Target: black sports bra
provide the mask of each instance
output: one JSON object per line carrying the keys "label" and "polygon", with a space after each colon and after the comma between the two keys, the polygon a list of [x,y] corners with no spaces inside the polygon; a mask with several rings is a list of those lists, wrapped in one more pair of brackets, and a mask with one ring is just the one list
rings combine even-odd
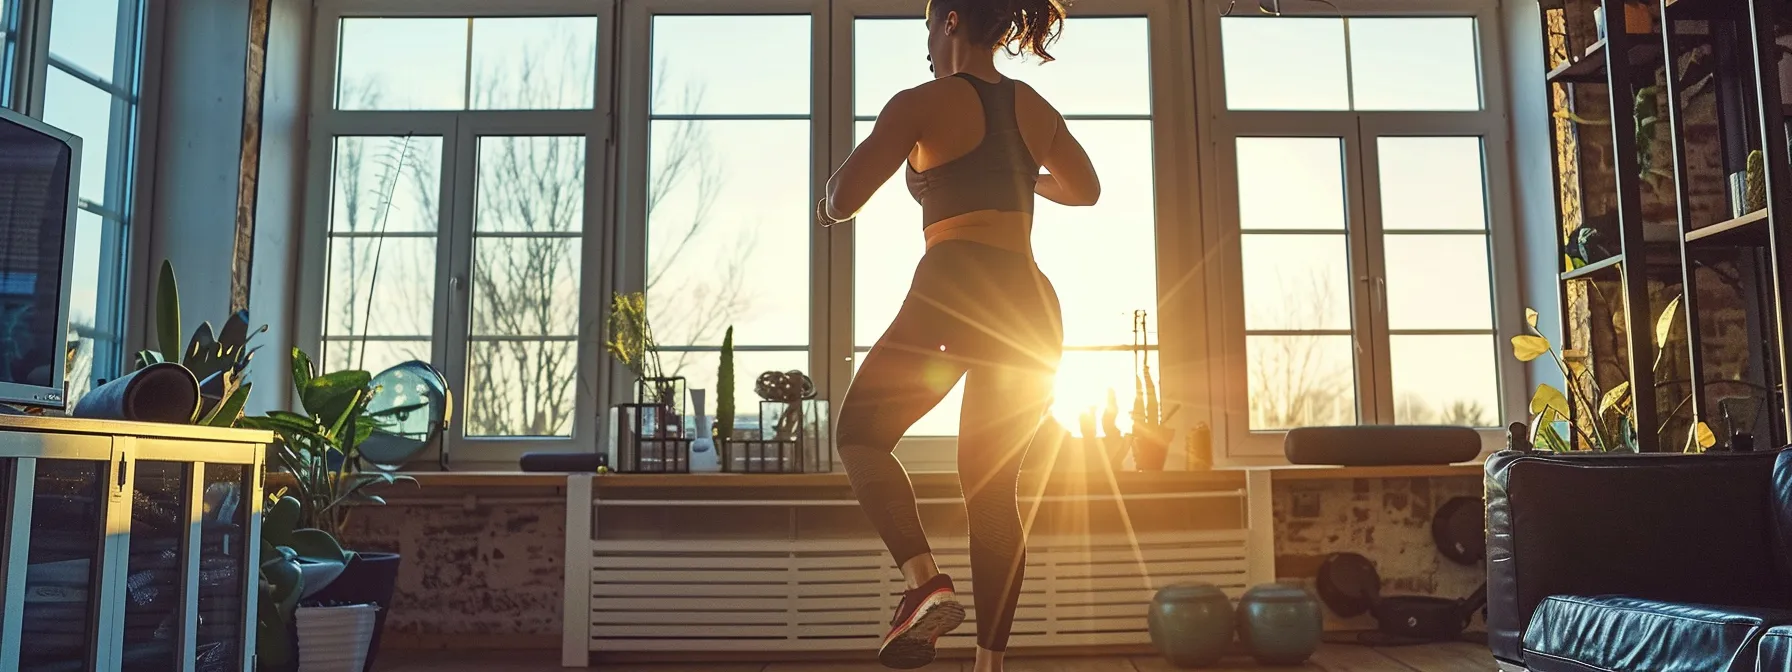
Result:
{"label": "black sports bra", "polygon": [[985,133],[979,144],[965,155],[922,172],[905,163],[906,180],[910,193],[922,206],[924,227],[952,217],[983,210],[1032,213],[1037,179],[1040,166],[1024,143],[1017,123],[1015,105],[1015,81],[1005,77],[994,84],[964,73],[958,76],[972,85],[982,105]]}

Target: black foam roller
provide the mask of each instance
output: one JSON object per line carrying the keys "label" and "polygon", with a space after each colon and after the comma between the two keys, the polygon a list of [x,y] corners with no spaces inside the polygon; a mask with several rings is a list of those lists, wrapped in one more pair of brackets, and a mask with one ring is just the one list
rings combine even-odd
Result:
{"label": "black foam roller", "polygon": [[192,372],[183,366],[172,363],[160,363],[143,368],[94,388],[81,398],[72,413],[74,417],[96,419],[191,424],[199,412],[200,397],[199,384]]}

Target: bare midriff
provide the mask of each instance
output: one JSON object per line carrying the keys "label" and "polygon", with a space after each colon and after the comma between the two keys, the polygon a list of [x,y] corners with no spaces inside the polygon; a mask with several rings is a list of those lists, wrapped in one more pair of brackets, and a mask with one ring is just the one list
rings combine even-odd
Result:
{"label": "bare midriff", "polygon": [[974,242],[1010,251],[1031,258],[1030,236],[1032,217],[1030,213],[984,210],[947,218],[924,227],[926,245],[929,249],[942,242],[956,240]]}

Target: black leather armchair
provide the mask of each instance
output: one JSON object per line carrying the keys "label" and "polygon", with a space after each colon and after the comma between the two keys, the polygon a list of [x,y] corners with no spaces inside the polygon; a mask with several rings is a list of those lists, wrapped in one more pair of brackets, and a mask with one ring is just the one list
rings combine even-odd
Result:
{"label": "black leather armchair", "polygon": [[1792,627],[1767,631],[1792,623],[1792,496],[1792,452],[1626,455],[1526,453],[1508,451],[1491,456],[1485,466],[1489,576],[1487,618],[1491,650],[1500,661],[1537,672],[1627,670],[1658,672],[1744,672],[1763,670],[1792,672]]}

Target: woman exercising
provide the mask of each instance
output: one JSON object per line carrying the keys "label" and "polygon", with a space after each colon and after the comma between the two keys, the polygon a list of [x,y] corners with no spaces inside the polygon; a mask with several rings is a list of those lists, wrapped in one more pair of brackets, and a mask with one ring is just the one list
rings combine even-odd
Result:
{"label": "woman exercising", "polygon": [[1016,494],[1021,461],[1048,408],[1062,348],[1062,324],[1055,290],[1033,261],[1030,240],[1035,193],[1064,205],[1093,205],[1101,187],[1089,159],[1057,111],[1034,90],[997,72],[995,51],[1052,60],[1046,49],[1060,31],[1065,12],[1058,0],[932,0],[927,9],[928,49],[935,80],[896,94],[878,115],[874,128],[831,179],[818,213],[824,226],[850,219],[906,160],[907,187],[922,207],[926,249],[898,315],[863,361],[836,419],[839,452],[857,497],[900,567],[908,585],[878,654],[883,665],[901,669],[919,668],[933,661],[935,640],[960,625],[966,615],[949,578],[939,572],[923,531],[911,482],[893,452],[903,434],[965,377],[958,462],[968,515],[977,627],[976,672],[999,672],[1023,576],[1025,545]]}

